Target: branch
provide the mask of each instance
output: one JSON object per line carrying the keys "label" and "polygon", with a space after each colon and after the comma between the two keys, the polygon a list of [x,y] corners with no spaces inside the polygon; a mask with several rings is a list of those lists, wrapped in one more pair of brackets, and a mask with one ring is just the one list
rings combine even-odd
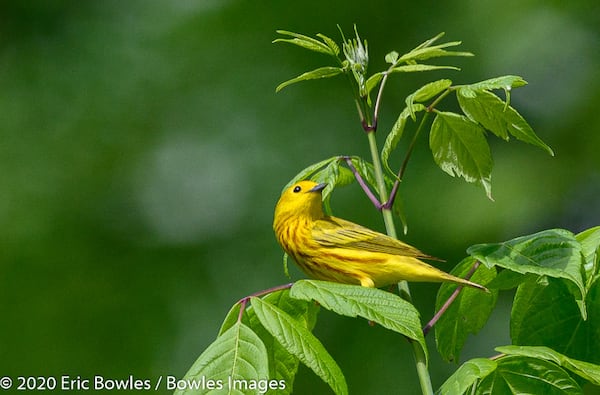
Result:
{"label": "branch", "polygon": [[358,183],[361,187],[367,196],[378,210],[382,210],[381,209],[383,205],[373,193],[368,186],[362,177],[353,164],[350,156],[344,156],[340,158],[345,160],[347,165],[354,175]]}
{"label": "branch", "polygon": [[281,285],[266,289],[266,290],[259,291],[245,297],[241,299],[237,302],[241,305],[240,311],[238,315],[238,322],[241,322],[243,313],[250,298],[263,296],[277,291],[288,289],[292,287],[294,283],[290,283]]}
{"label": "branch", "polygon": [[[459,285],[457,288],[448,299],[440,309],[434,316],[427,324],[423,329],[423,334],[427,335],[428,333],[435,324],[448,309],[457,297],[463,288],[463,285]],[[476,261],[470,270],[464,278],[469,280],[480,265],[479,261]]]}

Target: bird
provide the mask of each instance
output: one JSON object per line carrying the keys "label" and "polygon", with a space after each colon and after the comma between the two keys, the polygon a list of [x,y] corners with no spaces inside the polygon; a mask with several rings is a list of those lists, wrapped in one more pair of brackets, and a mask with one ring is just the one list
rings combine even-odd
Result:
{"label": "bird", "polygon": [[328,184],[305,180],[296,183],[284,190],[275,207],[273,227],[277,240],[283,249],[309,277],[314,279],[379,288],[403,281],[420,282],[449,282],[471,287],[488,292],[487,288],[471,281],[454,276],[424,262],[420,259],[439,260],[397,239],[346,220],[325,214],[322,205],[322,191]]}

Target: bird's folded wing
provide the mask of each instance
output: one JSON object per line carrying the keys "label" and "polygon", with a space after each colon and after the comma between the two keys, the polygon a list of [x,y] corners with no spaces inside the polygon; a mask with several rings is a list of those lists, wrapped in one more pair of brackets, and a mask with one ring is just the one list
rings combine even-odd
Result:
{"label": "bird's folded wing", "polygon": [[385,253],[394,255],[409,256],[418,258],[435,259],[423,253],[417,249],[411,246],[391,237],[345,220],[333,217],[327,217],[323,219],[315,221],[312,231],[313,239],[324,247],[337,248],[344,248]]}

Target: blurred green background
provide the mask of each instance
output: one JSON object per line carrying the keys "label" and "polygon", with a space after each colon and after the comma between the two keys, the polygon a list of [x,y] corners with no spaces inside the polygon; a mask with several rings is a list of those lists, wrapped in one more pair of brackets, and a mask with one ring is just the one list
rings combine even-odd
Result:
{"label": "blurred green background", "polygon": [[[406,2],[391,1],[299,2],[218,0],[81,2],[0,1],[0,356],[0,376],[56,375],[155,378],[169,374],[180,377],[213,340],[228,309],[244,295],[289,281],[283,274],[280,251],[271,230],[273,208],[283,185],[305,166],[338,153],[368,157],[368,147],[344,78],[300,84],[276,94],[274,88],[279,83],[329,59],[294,47],[272,43],[277,28],[338,38],[337,23],[350,35],[354,22],[369,43],[372,72],[384,68],[383,55],[394,49],[401,53],[444,30],[447,40],[463,40],[460,50],[474,51],[476,57],[447,60],[464,70],[394,76],[385,93],[379,135],[381,140],[402,108],[404,97],[426,81],[447,77],[461,84],[506,74],[519,74],[530,84],[513,92],[512,102],[555,153],[554,159],[533,146],[491,138],[494,159],[493,184],[494,203],[486,199],[483,190],[446,175],[434,165],[424,137],[410,163],[401,192],[409,223],[407,241],[429,253],[449,260],[447,269],[464,257],[469,244],[499,241],[557,226],[577,232],[600,223],[600,185],[599,2],[488,1]],[[342,318],[322,310],[315,332],[344,370],[352,394],[415,393],[418,387],[411,351],[400,336],[357,319]],[[485,330],[470,339],[461,359],[494,355],[493,346],[509,343],[510,293],[505,293]],[[331,204],[336,215],[382,230],[381,219],[356,184],[335,191]],[[413,284],[413,295],[425,321],[431,316],[437,284]],[[296,393],[327,393],[327,387],[307,369],[301,368],[295,384]],[[436,388],[457,366],[440,361],[432,347],[432,377]],[[293,279],[303,277],[294,269]]]}

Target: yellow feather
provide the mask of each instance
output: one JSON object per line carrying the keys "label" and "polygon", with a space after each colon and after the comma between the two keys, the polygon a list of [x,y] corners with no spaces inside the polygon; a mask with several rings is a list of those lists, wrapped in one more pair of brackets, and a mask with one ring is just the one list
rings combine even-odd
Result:
{"label": "yellow feather", "polygon": [[343,219],[325,215],[322,208],[321,195],[324,184],[318,184],[311,181],[301,181],[284,191],[276,206],[273,226],[277,239],[282,247],[296,262],[305,273],[316,279],[352,284],[358,284],[369,287],[381,287],[401,281],[453,282],[487,291],[485,287],[467,280],[450,275],[418,259],[437,259],[423,253],[418,249],[391,237]]}

